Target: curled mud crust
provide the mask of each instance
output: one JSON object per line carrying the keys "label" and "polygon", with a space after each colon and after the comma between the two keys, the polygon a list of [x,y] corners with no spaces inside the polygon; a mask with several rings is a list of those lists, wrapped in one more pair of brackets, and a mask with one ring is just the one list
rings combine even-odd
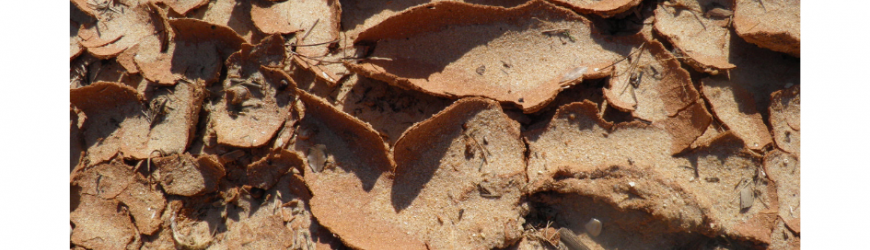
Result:
{"label": "curled mud crust", "polygon": [[777,147],[800,158],[800,85],[796,85],[789,88],[775,92],[771,95],[770,116],[770,122],[774,139]]}
{"label": "curled mud crust", "polygon": [[799,58],[800,56],[800,0],[763,1],[749,0],[737,0],[734,9],[734,27],[737,34],[745,40],[758,46],[780,52],[786,53]]}
{"label": "curled mud crust", "polygon": [[791,249],[800,247],[800,90],[799,3],[788,0],[392,0],[70,0],[70,249],[771,249]]}
{"label": "curled mud crust", "polygon": [[[562,89],[587,79],[602,78],[610,74],[610,65],[631,48],[631,44],[608,41],[594,34],[589,20],[566,9],[541,1],[532,1],[526,4],[511,8],[487,6],[450,2],[440,2],[408,9],[360,33],[354,43],[371,47],[371,53],[359,61],[347,63],[348,68],[363,75],[406,88],[446,97],[484,96],[521,107],[526,114],[538,111],[555,98]],[[477,18],[458,18],[470,16]]]}
{"label": "curled mud crust", "polygon": [[636,6],[641,3],[641,0],[605,0],[601,1],[585,0],[553,0],[553,2],[563,6],[565,6],[580,13],[587,14],[596,14],[602,17],[607,18],[624,12]]}
{"label": "curled mud crust", "polygon": [[[731,33],[730,26],[732,22],[732,14],[728,14],[732,8],[732,2],[724,0],[671,0],[662,2],[655,12],[655,30],[669,41],[674,47],[675,54],[695,70],[715,75],[724,70],[732,69],[736,67],[729,59]],[[717,13],[716,7],[723,13]]]}

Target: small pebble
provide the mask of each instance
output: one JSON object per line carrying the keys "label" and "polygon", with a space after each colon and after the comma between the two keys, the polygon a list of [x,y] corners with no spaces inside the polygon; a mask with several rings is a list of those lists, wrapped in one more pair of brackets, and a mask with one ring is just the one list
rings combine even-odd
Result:
{"label": "small pebble", "polygon": [[598,219],[594,218],[593,217],[590,221],[585,224],[585,227],[587,231],[591,236],[596,237],[601,233],[602,228],[602,224]]}

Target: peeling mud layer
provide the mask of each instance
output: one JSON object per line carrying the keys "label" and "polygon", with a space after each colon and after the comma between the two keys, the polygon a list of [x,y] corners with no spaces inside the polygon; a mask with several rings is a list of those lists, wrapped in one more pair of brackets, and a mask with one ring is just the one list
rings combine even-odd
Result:
{"label": "peeling mud layer", "polygon": [[402,1],[312,0],[281,1],[193,0],[71,0],[70,5],[70,249],[800,249],[800,1],[648,0],[424,0]]}

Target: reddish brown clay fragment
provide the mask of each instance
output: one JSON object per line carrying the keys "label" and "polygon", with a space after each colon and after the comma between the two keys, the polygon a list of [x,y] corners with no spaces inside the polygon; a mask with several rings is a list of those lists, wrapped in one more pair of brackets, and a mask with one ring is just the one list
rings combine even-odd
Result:
{"label": "reddish brown clay fragment", "polygon": [[704,72],[714,75],[719,74],[723,70],[736,68],[730,59],[731,33],[729,25],[731,17],[715,14],[711,10],[718,8],[727,11],[731,9],[732,3],[726,0],[701,1],[697,0],[671,0],[662,3],[656,8],[655,13],[656,20],[654,26],[656,31],[667,39],[675,48],[675,54],[694,69],[700,72]]}
{"label": "reddish brown clay fragment", "polygon": [[597,1],[589,0],[552,0],[552,2],[562,5],[584,14],[596,14],[604,18],[608,18],[626,11],[640,4],[641,0],[601,0]]}
{"label": "reddish brown clay fragment", "polygon": [[157,43],[140,43],[139,52],[133,59],[144,77],[149,80],[160,84],[173,85],[180,79],[184,79],[195,82],[204,81],[207,86],[218,80],[222,63],[233,53],[239,50],[244,40],[228,27],[192,19],[181,18],[169,20],[169,24],[175,37],[173,42],[164,47]]}
{"label": "reddish brown clay fragment", "polygon": [[781,151],[777,149],[768,153],[764,158],[764,167],[765,171],[776,184],[779,203],[780,204],[778,213],[780,218],[784,221],[789,228],[796,233],[800,234],[800,214],[801,210],[800,197],[800,159],[791,154]]}
{"label": "reddish brown clay fragment", "polygon": [[107,82],[98,82],[87,86],[70,90],[70,100],[73,105],[81,110],[88,117],[82,126],[84,140],[87,151],[86,160],[91,164],[95,164],[109,160],[119,152],[128,157],[143,159],[148,157],[145,146],[148,140],[149,124],[144,114],[144,98],[134,89],[122,84]]}
{"label": "reddish brown clay fragment", "polygon": [[734,25],[736,33],[745,40],[758,46],[780,52],[787,53],[796,57],[800,57],[800,0],[736,0],[734,12]]}
{"label": "reddish brown clay fragment", "polygon": [[95,196],[87,194],[80,194],[79,201],[77,205],[70,214],[70,221],[74,226],[70,239],[71,243],[91,249],[138,249],[142,243],[138,234],[135,226],[130,219],[128,211],[119,206],[118,202],[114,200],[108,200]]}
{"label": "reddish brown clay fragment", "polygon": [[705,78],[701,80],[702,84],[702,92],[706,100],[710,102],[713,112],[719,120],[745,142],[747,147],[754,150],[760,150],[769,144],[773,142],[767,126],[764,124],[761,113],[757,110],[751,94],[742,87],[730,81],[719,78]]}
{"label": "reddish brown clay fragment", "polygon": [[226,171],[222,165],[217,161],[216,157],[204,155],[195,158],[186,153],[152,159],[151,161],[157,168],[159,172],[155,174],[160,181],[161,185],[166,193],[171,195],[192,196],[199,195],[217,190],[220,179],[224,177]]}
{"label": "reddish brown clay fragment", "polygon": [[452,2],[439,2],[415,7],[391,17],[359,34],[355,41],[355,45],[368,46],[371,51],[366,59],[345,63],[354,72],[398,86],[444,97],[455,98],[469,96],[483,96],[522,107],[526,114],[542,109],[564,88],[584,80],[609,76],[611,68],[607,66],[621,58],[620,52],[629,50],[633,44],[606,41],[593,33],[589,21],[569,10],[541,1],[532,1],[526,4],[511,8],[507,8]]}
{"label": "reddish brown clay fragment", "polygon": [[789,88],[778,91],[771,94],[770,117],[770,123],[772,127],[773,137],[776,143],[777,147],[800,158],[800,85],[796,85]]}

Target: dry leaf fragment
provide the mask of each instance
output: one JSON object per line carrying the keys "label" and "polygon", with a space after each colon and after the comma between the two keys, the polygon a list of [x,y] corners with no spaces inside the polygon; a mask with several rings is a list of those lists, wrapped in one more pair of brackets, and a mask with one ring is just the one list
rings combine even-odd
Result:
{"label": "dry leaf fragment", "polygon": [[591,14],[593,13],[605,18],[608,18],[624,12],[641,3],[641,0],[601,0],[597,1],[583,0],[552,0],[552,2],[562,5],[584,14]]}
{"label": "dry leaf fragment", "polygon": [[773,137],[776,143],[777,147],[800,158],[800,85],[796,85],[789,88],[775,92],[771,94],[770,117],[770,123],[772,127]]}
{"label": "dry leaf fragment", "polygon": [[[603,78],[610,74],[611,67],[606,67],[621,58],[619,51],[627,51],[631,45],[606,41],[593,33],[589,21],[573,12],[542,1],[532,1],[526,4],[511,8],[506,8],[451,2],[439,2],[415,7],[391,17],[361,33],[354,41],[356,45],[371,45],[371,52],[366,59],[345,63],[354,72],[398,86],[439,96],[453,98],[469,96],[483,96],[518,105],[527,113],[535,112],[554,99],[557,93],[567,86],[575,84],[585,79]],[[581,78],[566,82],[561,81],[566,74],[582,66],[588,69]],[[482,64],[487,69],[482,76],[475,72]]]}
{"label": "dry leaf fragment", "polygon": [[215,157],[206,155],[201,155],[197,159],[186,153],[152,159],[151,161],[157,168],[159,172],[161,186],[166,193],[171,195],[192,196],[199,195],[217,190],[220,179],[224,177],[226,172],[222,166]]}
{"label": "dry leaf fragment", "polygon": [[731,1],[721,0],[706,1],[688,0],[673,0],[662,3],[655,11],[655,30],[666,38],[675,48],[675,54],[694,69],[700,72],[704,72],[715,75],[721,70],[727,70],[737,67],[730,62],[731,32],[728,26],[730,17],[724,18],[715,16],[705,15],[705,10],[717,8],[730,9],[732,5]]}
{"label": "dry leaf fragment", "polygon": [[70,237],[70,243],[92,249],[138,249],[142,243],[139,239],[139,235],[126,210],[120,209],[117,201],[104,199],[99,197],[87,194],[81,194],[79,203],[70,214],[70,220],[75,226]]}
{"label": "dry leaf fragment", "polygon": [[780,0],[776,1],[766,0],[735,0],[734,23],[735,31],[741,37],[747,41],[765,48],[780,52],[787,53],[796,57],[800,57],[800,0]]}
{"label": "dry leaf fragment", "polygon": [[228,27],[193,19],[181,18],[168,21],[174,35],[174,42],[168,44],[165,48],[157,41],[141,42],[138,54],[134,57],[134,61],[145,78],[151,81],[167,85],[174,85],[180,79],[185,79],[196,82],[204,81],[207,86],[218,80],[221,66],[226,58],[240,49],[244,40]]}
{"label": "dry leaf fragment", "polygon": [[705,78],[701,80],[702,86],[701,91],[706,99],[711,104],[713,113],[736,135],[746,142],[748,148],[755,150],[760,150],[769,144],[773,142],[768,127],[764,124],[762,116],[757,110],[751,94],[734,82],[718,78]]}
{"label": "dry leaf fragment", "polygon": [[766,174],[775,182],[779,204],[778,215],[793,232],[800,233],[800,214],[801,210],[800,195],[800,159],[791,154],[781,151],[777,149],[766,154],[764,158],[764,169]]}

